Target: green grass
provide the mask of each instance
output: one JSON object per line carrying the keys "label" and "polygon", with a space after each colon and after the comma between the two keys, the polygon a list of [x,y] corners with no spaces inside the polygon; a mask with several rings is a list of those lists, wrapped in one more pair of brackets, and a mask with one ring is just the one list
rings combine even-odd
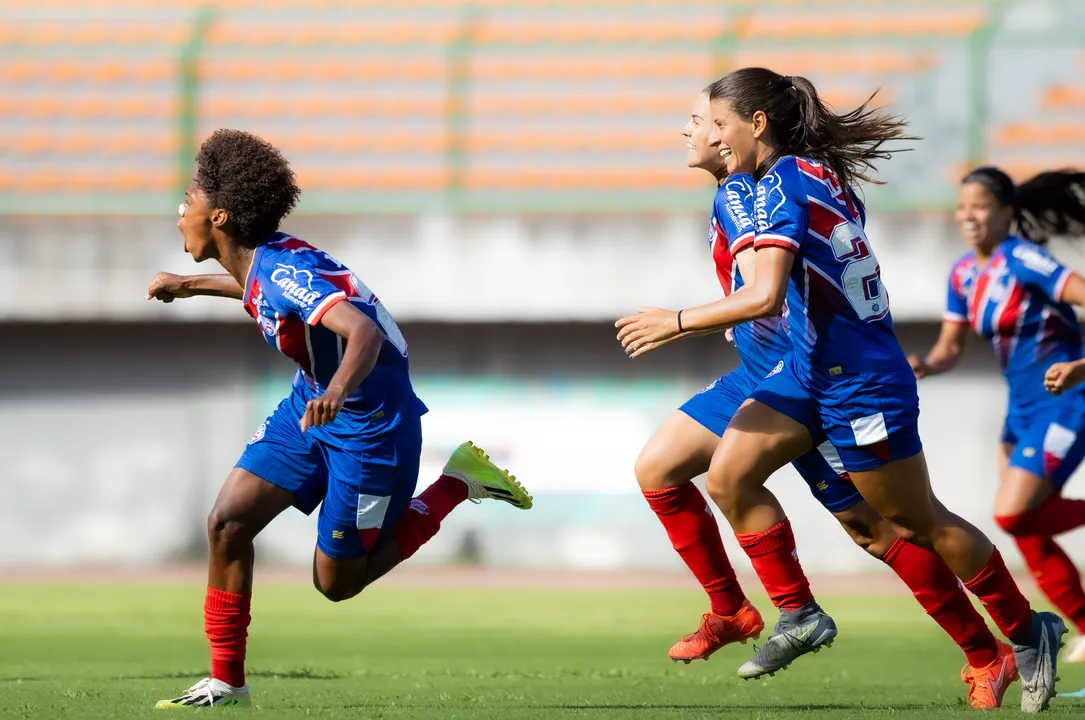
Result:
{"label": "green grass", "polygon": [[[277,718],[637,718],[937,718],[970,716],[959,677],[960,654],[907,596],[825,597],[821,602],[837,619],[842,634],[831,650],[803,659],[781,675],[763,682],[738,680],[734,672],[753,650],[748,646],[730,646],[705,663],[676,667],[664,655],[671,642],[695,626],[704,602],[699,592],[561,591],[375,589],[339,606],[327,602],[306,587],[263,585],[255,593],[249,649],[249,681],[253,692],[254,710],[219,710]],[[173,696],[207,673],[208,661],[202,630],[202,587],[0,585],[0,717],[86,718],[161,717],[152,707],[157,699]],[[1051,716],[1083,716],[1085,701],[1056,699]],[[1085,687],[1085,666],[1062,668],[1063,690]],[[1013,715],[1020,695],[1016,686],[1006,698]]]}

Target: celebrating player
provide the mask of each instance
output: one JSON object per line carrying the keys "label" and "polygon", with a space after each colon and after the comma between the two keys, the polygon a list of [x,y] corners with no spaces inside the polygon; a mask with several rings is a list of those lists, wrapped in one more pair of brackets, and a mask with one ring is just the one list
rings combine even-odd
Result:
{"label": "celebrating player", "polygon": [[[708,490],[737,533],[769,532],[783,521],[779,506],[765,497],[763,485],[773,471],[815,448],[813,439],[824,431],[861,496],[907,540],[936,552],[983,604],[1003,634],[1013,642],[1017,667],[1023,682],[1022,710],[1033,712],[1044,709],[1055,692],[1057,653],[1066,626],[1054,613],[1034,613],[991,543],[980,531],[946,509],[933,495],[918,432],[918,398],[914,374],[896,339],[877,260],[864,233],[865,212],[852,187],[872,169],[872,161],[888,156],[883,143],[903,137],[903,122],[865,107],[837,116],[821,102],[811,82],[757,67],[736,70],[710,86],[715,138],[729,174],[752,173],[757,181],[754,279],[746,287],[715,303],[676,312],[648,307],[624,325],[619,336],[631,357],[650,351],[685,331],[718,330],[780,314],[793,346],[732,419],[715,452],[708,474]],[[781,568],[799,565],[788,546],[778,539],[763,549]],[[796,638],[784,627],[768,641],[781,647]]]}
{"label": "celebrating player", "polygon": [[[991,341],[1009,386],[1009,403],[999,446],[1000,485],[995,502],[995,520],[1015,541],[1039,587],[1064,616],[1085,634],[1085,596],[1078,570],[1053,537],[1085,524],[1085,500],[1062,497],[1062,488],[1085,456],[1085,389],[1064,390],[1068,384],[1052,384],[1059,396],[1044,392],[1044,373],[1054,362],[1053,377],[1063,363],[1078,362],[1082,355],[1082,332],[1071,305],[1085,306],[1085,280],[1060,264],[1040,246],[1051,236],[1085,233],[1085,173],[1046,172],[1017,188],[1007,174],[994,167],[982,167],[968,174],[960,184],[956,218],[962,238],[973,248],[954,265],[948,280],[948,303],[938,341],[926,358],[909,357],[917,379],[946,372],[958,362],[971,328]],[[1063,660],[1085,662],[1085,635],[1073,639]]]}
{"label": "celebrating player", "polygon": [[[732,336],[742,364],[690,399],[659,428],[642,451],[635,468],[642,492],[666,529],[674,547],[707,592],[711,607],[696,630],[674,645],[669,657],[684,662],[707,658],[726,644],[758,637],[765,625],[759,613],[745,598],[725,552],[716,522],[692,479],[707,471],[727,424],[753,390],[791,348],[777,317],[758,320],[735,327]],[[839,456],[821,434],[816,448],[792,463],[821,504],[833,514],[858,544],[897,572],[927,611],[960,645],[968,661],[962,676],[970,685],[969,700],[976,708],[998,708],[1004,691],[1017,676],[1011,648],[996,641],[946,565],[935,554],[899,539],[893,527],[864,502],[845,474],[837,471]],[[711,125],[709,96],[705,91],[696,98],[685,131],[688,166],[709,171],[718,181],[710,227],[710,249],[725,297],[743,286],[754,266],[752,210],[754,187],[751,175],[728,176],[717,146],[709,144]],[[815,603],[806,578],[796,564],[789,584],[774,576],[779,567],[762,562],[761,548],[780,541],[794,551],[794,539],[787,517],[769,532],[737,535],[759,574],[768,576],[771,599],[781,611],[781,623],[811,627],[810,639],[782,645],[770,660],[763,657],[747,664],[740,673],[751,677],[780,670],[800,655],[830,643],[836,632],[834,623]]]}
{"label": "celebrating player", "polygon": [[244,665],[254,561],[253,538],[277,515],[292,505],[308,515],[320,504],[313,574],[315,587],[332,602],[350,598],[411,555],[438,531],[442,519],[464,500],[498,499],[526,510],[532,501],[515,479],[492,464],[479,449],[466,442],[453,452],[440,478],[414,499],[421,448],[421,417],[426,411],[409,380],[406,340],[383,305],[352,272],[306,242],[277,231],[281,221],[293,208],[300,193],[288,163],[274,147],[249,133],[219,129],[199,149],[196,175],[178,212],[185,250],[199,263],[214,258],[228,273],[223,275],[177,276],[160,272],[151,283],[147,297],[167,302],[200,294],[240,299],[268,343],[298,364],[292,392],[258,429],[222,488],[209,517],[210,567],[204,612],[206,633],[211,647],[212,673],[176,699],[159,701],[156,708],[249,705]]}

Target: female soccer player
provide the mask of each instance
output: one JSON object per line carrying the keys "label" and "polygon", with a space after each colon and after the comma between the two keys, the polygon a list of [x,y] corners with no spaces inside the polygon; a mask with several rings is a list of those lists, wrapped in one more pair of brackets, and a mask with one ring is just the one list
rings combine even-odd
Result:
{"label": "female soccer player", "polygon": [[209,517],[210,567],[204,614],[213,672],[176,699],[159,701],[157,708],[249,705],[244,663],[254,559],[253,538],[277,515],[291,505],[308,514],[320,505],[313,573],[315,587],[332,602],[350,598],[412,554],[438,531],[441,520],[462,501],[495,498],[526,510],[532,501],[516,480],[492,464],[479,449],[466,442],[453,453],[439,479],[413,500],[421,448],[421,416],[427,410],[411,389],[405,339],[384,306],[352,272],[304,241],[276,231],[301,194],[287,161],[274,147],[247,132],[219,129],[199,148],[196,176],[186,194],[178,223],[185,249],[197,262],[215,259],[228,274],[180,277],[160,272],[149,286],[148,297],[166,302],[199,294],[240,299],[268,343],[298,364],[292,392],[258,429],[222,488]]}
{"label": "female soccer player", "polygon": [[[767,533],[785,520],[777,504],[765,496],[764,483],[775,470],[814,448],[813,438],[824,431],[863,498],[907,540],[936,552],[983,604],[1003,634],[1012,641],[1023,686],[1022,710],[1043,710],[1055,692],[1057,653],[1065,626],[1057,615],[1033,612],[992,544],[980,531],[946,509],[933,495],[918,433],[918,399],[913,371],[896,340],[877,261],[863,230],[865,211],[852,189],[876,159],[888,156],[882,144],[903,137],[903,123],[863,107],[842,116],[829,111],[808,79],[784,76],[758,67],[734,71],[710,86],[714,135],[729,174],[752,173],[758,182],[755,204],[755,270],[752,284],[716,303],[675,312],[647,307],[624,323],[619,336],[630,356],[640,356],[686,331],[720,330],[779,313],[795,348],[763,381],[733,418],[713,456],[708,475],[708,490],[737,533]],[[805,639],[807,627],[782,627],[766,643],[779,647]],[[782,542],[767,547],[782,567],[799,564]]]}
{"label": "female soccer player", "polygon": [[[639,456],[635,470],[643,494],[667,531],[676,550],[706,590],[711,606],[697,630],[673,645],[669,657],[684,662],[707,658],[726,644],[758,637],[765,623],[745,597],[729,563],[715,519],[692,479],[706,471],[728,422],[758,383],[791,349],[777,318],[766,318],[735,327],[732,336],[742,364],[690,399],[658,429]],[[860,546],[895,570],[926,610],[960,645],[968,661],[962,676],[970,685],[969,700],[977,708],[999,708],[1004,691],[1016,677],[1012,650],[996,641],[946,565],[933,553],[899,540],[893,527],[864,502],[846,476],[833,469],[840,464],[834,448],[821,437],[817,448],[792,463],[820,503],[831,512]],[[711,219],[709,240],[716,271],[725,296],[741,287],[754,270],[752,210],[754,187],[751,175],[727,176],[723,159],[709,141],[711,122],[708,92],[697,96],[683,134],[687,143],[687,165],[708,171],[719,181]],[[836,627],[814,601],[806,577],[800,572],[772,599],[785,617],[809,618],[805,623],[816,628],[811,641],[788,646],[776,664],[761,666],[751,676],[783,668],[780,664],[832,642]],[[759,574],[772,574],[777,568],[761,563],[763,545],[781,540],[794,551],[794,538],[787,520],[768,534],[738,535]]]}
{"label": "female soccer player", "polygon": [[[948,279],[948,302],[937,344],[924,358],[909,358],[917,379],[946,372],[958,362],[971,328],[993,344],[1009,386],[1009,402],[999,447],[1000,485],[995,502],[995,520],[1015,541],[1038,585],[1060,613],[1085,634],[1085,596],[1078,570],[1053,537],[1085,524],[1085,501],[1061,496],[1064,485],[1085,456],[1085,391],[1079,388],[1056,396],[1044,392],[1044,373],[1052,363],[1076,362],[1082,357],[1082,332],[1071,305],[1085,306],[1085,280],[1057,262],[1041,247],[1051,235],[1085,234],[1085,173],[1046,172],[1017,188],[1007,174],[992,166],[971,171],[961,182],[955,217],[962,237],[972,249],[953,266]],[[1085,662],[1085,636],[1077,636],[1064,656],[1065,661]]]}

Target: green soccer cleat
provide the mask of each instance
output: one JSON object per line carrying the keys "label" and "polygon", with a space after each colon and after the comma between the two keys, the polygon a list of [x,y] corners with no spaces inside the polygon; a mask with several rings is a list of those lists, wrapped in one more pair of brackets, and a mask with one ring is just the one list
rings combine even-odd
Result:
{"label": "green soccer cleat", "polygon": [[180,697],[158,701],[155,706],[155,710],[238,706],[249,707],[251,703],[247,684],[237,689],[217,679],[205,678],[186,691]]}
{"label": "green soccer cleat", "polygon": [[528,509],[532,507],[532,498],[523,487],[512,475],[493,464],[482,450],[469,442],[465,442],[454,451],[444,467],[443,474],[462,480],[468,487],[468,499],[477,503],[484,499],[493,499],[502,501],[521,509]]}

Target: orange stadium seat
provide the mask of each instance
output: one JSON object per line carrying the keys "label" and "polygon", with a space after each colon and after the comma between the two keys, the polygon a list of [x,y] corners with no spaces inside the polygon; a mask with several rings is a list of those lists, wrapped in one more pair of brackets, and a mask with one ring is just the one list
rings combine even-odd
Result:
{"label": "orange stadium seat", "polygon": [[387,153],[426,152],[438,154],[447,150],[449,140],[442,129],[437,128],[432,134],[424,134],[413,131],[370,133],[312,132],[283,134],[280,144],[285,154],[289,156],[294,153],[301,154],[324,153],[340,155],[347,153]]}
{"label": "orange stadium seat", "polygon": [[1054,85],[1044,90],[1041,100],[1041,108],[1045,110],[1085,110],[1085,86],[1076,86]]}
{"label": "orange stadium seat", "polygon": [[323,19],[311,20],[297,19],[257,22],[245,22],[228,18],[211,23],[206,40],[210,44],[233,46],[333,45],[386,44],[443,44],[451,41],[458,29],[454,18],[433,17],[429,22],[421,23],[410,17],[387,19],[367,17],[345,19],[340,22],[329,22]]}
{"label": "orange stadium seat", "polygon": [[573,43],[580,42],[664,42],[669,41],[692,42],[715,40],[723,31],[723,18],[714,15],[707,17],[634,15],[576,16],[546,14],[542,15],[509,15],[484,18],[473,32],[475,42],[537,43],[542,42]]}
{"label": "orange stadium seat", "polygon": [[467,170],[465,181],[466,188],[471,191],[504,190],[636,190],[705,188],[705,180],[696,173],[675,169],[660,170],[650,167],[638,168],[636,172],[606,169],[596,170],[545,170],[517,168],[515,172],[504,169],[471,168]]}
{"label": "orange stadium seat", "polygon": [[631,78],[652,78],[682,76],[706,77],[712,69],[712,56],[707,52],[672,52],[658,51],[635,53],[551,52],[544,54],[527,53],[505,54],[487,53],[476,55],[469,60],[468,73],[471,77],[495,79],[573,79],[622,77]]}
{"label": "orange stadium seat", "polygon": [[919,12],[894,9],[876,12],[838,12],[814,11],[778,13],[766,12],[752,14],[739,20],[737,35],[744,40],[781,40],[899,36],[923,37],[936,36],[963,36],[981,27],[987,18],[981,9],[938,11],[928,7]]}
{"label": "orange stadium seat", "polygon": [[1070,122],[1057,124],[1009,123],[995,130],[994,135],[996,142],[1000,147],[1009,148],[1022,146],[1043,147],[1056,147],[1064,145],[1078,145],[1085,144],[1085,127],[1079,123]]}
{"label": "orange stadium seat", "polygon": [[448,172],[438,165],[417,167],[410,169],[373,167],[362,169],[313,169],[302,164],[297,167],[299,185],[307,190],[329,190],[336,191],[359,190],[408,190],[412,191],[437,190],[444,188],[448,182]]}
{"label": "orange stadium seat", "polygon": [[790,50],[755,48],[740,48],[728,57],[730,67],[765,67],[776,68],[793,75],[847,74],[852,75],[878,75],[894,73],[913,73],[925,71],[933,66],[936,60],[931,53],[901,48],[855,48],[844,54],[836,49],[812,49]]}

